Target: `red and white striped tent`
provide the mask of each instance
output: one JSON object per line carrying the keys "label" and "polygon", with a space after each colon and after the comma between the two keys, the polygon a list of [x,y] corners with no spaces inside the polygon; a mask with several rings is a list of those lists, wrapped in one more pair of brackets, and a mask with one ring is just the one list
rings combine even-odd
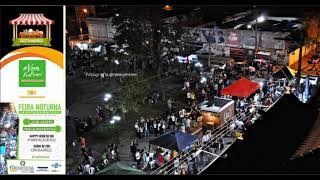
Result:
{"label": "red and white striped tent", "polygon": [[15,25],[49,25],[54,24],[54,21],[49,19],[44,16],[44,14],[19,14],[21,15],[17,18],[10,21],[10,24]]}
{"label": "red and white striped tent", "polygon": [[42,14],[40,13],[21,13],[19,17],[8,22],[13,26],[13,39],[17,39],[18,37],[18,26],[22,25],[45,25],[46,27],[46,34],[45,32],[46,38],[51,39],[51,25],[54,24],[54,21],[49,19]]}

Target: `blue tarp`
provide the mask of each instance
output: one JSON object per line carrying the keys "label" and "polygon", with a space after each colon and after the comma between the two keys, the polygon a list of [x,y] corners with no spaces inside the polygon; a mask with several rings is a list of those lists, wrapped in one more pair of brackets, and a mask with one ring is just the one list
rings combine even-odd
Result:
{"label": "blue tarp", "polygon": [[160,147],[172,150],[180,151],[182,150],[197,140],[197,136],[191,135],[192,134],[183,133],[178,131],[175,131],[162,135],[157,138],[153,140],[152,140],[148,142],[153,145],[160,146]]}

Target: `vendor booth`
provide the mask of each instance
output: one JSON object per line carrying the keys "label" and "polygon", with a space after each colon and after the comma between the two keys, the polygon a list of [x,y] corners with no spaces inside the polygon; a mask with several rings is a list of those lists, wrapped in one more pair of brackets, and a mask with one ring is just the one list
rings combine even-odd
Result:
{"label": "vendor booth", "polygon": [[142,171],[129,166],[121,163],[119,162],[117,162],[107,167],[96,173],[96,175],[145,175],[146,173]]}
{"label": "vendor booth", "polygon": [[247,97],[254,93],[255,92],[259,89],[260,89],[260,87],[259,83],[254,82],[249,80],[245,78],[241,78],[229,86],[221,90],[221,94],[224,95],[234,96],[239,97]]}
{"label": "vendor booth", "polygon": [[[51,25],[54,24],[54,21],[49,19],[44,16],[44,14],[20,14],[20,16],[15,19],[14,19],[9,22],[13,27],[13,36],[12,40],[13,42],[12,46],[16,47],[19,46],[35,45],[42,46],[51,46]],[[45,26],[46,28],[45,27],[46,32],[44,33],[42,29],[41,31],[41,26]],[[37,27],[35,30],[31,28]]]}
{"label": "vendor booth", "polygon": [[175,150],[179,152],[183,150],[197,140],[197,136],[191,135],[192,134],[183,133],[178,131],[174,131],[163,135],[153,140],[149,141],[149,144],[152,145],[158,146],[169,150]]}
{"label": "vendor booth", "polygon": [[204,124],[208,124],[214,126],[218,126],[229,120],[231,120],[235,115],[234,106],[234,102],[232,99],[228,99],[220,98],[215,97],[213,100],[209,101],[204,101],[198,105],[202,113],[202,123]]}

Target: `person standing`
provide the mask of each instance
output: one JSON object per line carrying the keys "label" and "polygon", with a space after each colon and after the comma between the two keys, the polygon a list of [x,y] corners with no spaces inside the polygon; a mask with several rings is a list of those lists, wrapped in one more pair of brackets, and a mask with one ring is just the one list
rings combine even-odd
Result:
{"label": "person standing", "polygon": [[196,96],[194,91],[192,91],[191,95],[191,99],[192,105],[195,101],[196,97],[194,96]]}
{"label": "person standing", "polygon": [[137,164],[137,168],[139,168],[141,160],[141,156],[140,149],[138,149],[135,155],[135,157]]}
{"label": "person standing", "polygon": [[189,91],[188,90],[186,100],[188,105],[190,105],[191,101],[191,92]]}
{"label": "person standing", "polygon": [[177,119],[174,114],[171,115],[172,125],[172,129],[175,130],[176,130],[176,123]]}
{"label": "person standing", "polygon": [[89,169],[89,175],[94,175],[95,171],[95,169],[92,165]]}
{"label": "person standing", "polygon": [[82,175],[84,172],[84,167],[80,162],[77,167],[77,171],[79,175]]}
{"label": "person standing", "polygon": [[186,120],[186,130],[187,132],[191,132],[191,127],[190,129],[191,125],[191,121],[190,117],[187,117]]}
{"label": "person standing", "polygon": [[148,123],[149,125],[149,120],[147,119],[144,123],[144,127],[143,125],[144,131],[144,136],[145,138],[149,137],[149,127]]}
{"label": "person standing", "polygon": [[157,136],[158,132],[158,126],[156,120],[154,120],[153,125],[154,132],[154,136]]}
{"label": "person standing", "polygon": [[83,171],[85,175],[88,174],[89,174],[90,166],[90,164],[86,164],[84,167],[84,171]]}
{"label": "person standing", "polygon": [[138,132],[139,136],[139,140],[140,138],[141,140],[142,136],[144,130],[142,126],[142,123],[139,127],[139,134]]}

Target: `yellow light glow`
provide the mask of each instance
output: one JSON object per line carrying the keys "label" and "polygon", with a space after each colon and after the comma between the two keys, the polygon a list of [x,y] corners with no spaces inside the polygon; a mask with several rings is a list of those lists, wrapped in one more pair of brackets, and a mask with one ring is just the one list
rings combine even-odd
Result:
{"label": "yellow light glow", "polygon": [[173,7],[169,5],[165,5],[163,8],[164,10],[169,11],[173,10]]}

